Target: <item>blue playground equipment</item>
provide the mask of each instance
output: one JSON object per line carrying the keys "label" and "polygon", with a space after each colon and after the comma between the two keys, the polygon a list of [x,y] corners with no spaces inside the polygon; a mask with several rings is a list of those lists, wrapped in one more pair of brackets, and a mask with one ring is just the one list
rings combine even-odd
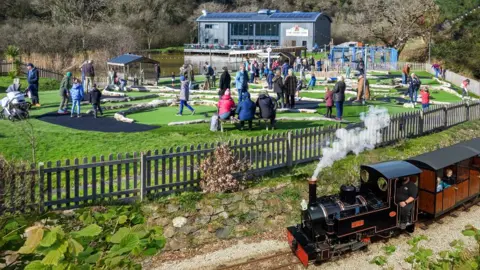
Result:
{"label": "blue playground equipment", "polygon": [[368,60],[367,65],[372,65],[373,63],[374,68],[389,69],[396,69],[397,64],[398,60],[398,51],[394,48],[367,46],[369,47],[358,47],[354,46],[348,47],[342,47],[336,46],[331,49],[329,56],[329,60],[333,63],[340,63],[342,66],[346,64],[353,63],[358,63],[360,60],[365,58],[365,50],[368,50],[367,53]]}

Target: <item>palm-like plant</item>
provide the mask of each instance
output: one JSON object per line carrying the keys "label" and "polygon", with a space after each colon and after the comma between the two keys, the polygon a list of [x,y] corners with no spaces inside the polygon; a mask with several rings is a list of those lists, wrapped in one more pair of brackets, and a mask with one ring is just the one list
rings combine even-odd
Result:
{"label": "palm-like plant", "polygon": [[20,62],[18,59],[18,58],[20,54],[20,48],[14,45],[9,45],[6,50],[5,53],[6,58],[11,61],[12,61],[12,69],[9,73],[9,75],[13,78],[17,77],[20,72]]}
{"label": "palm-like plant", "polygon": [[13,61],[11,62],[15,61],[20,54],[20,48],[14,45],[8,45],[8,46],[5,52],[5,56],[6,56],[8,60]]}

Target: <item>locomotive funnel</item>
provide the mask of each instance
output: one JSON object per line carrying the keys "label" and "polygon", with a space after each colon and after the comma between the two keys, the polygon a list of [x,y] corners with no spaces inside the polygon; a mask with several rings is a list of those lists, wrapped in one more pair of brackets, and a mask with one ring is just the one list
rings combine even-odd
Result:
{"label": "locomotive funnel", "polygon": [[316,190],[317,186],[317,179],[315,178],[313,178],[309,180],[309,206],[313,205],[316,202],[317,198]]}

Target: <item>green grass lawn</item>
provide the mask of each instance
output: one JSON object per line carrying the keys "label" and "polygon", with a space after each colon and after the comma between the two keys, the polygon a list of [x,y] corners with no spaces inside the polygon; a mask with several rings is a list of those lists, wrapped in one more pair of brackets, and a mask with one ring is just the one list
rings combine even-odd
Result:
{"label": "green grass lawn", "polygon": [[[37,142],[37,161],[52,161],[69,158],[79,158],[120,153],[143,151],[180,146],[201,144],[243,138],[276,132],[284,132],[290,129],[298,129],[317,126],[330,125],[335,124],[327,121],[304,121],[300,122],[292,121],[279,122],[275,131],[265,131],[262,127],[250,132],[241,132],[232,125],[227,125],[224,133],[218,132],[214,133],[209,131],[209,124],[204,124],[184,126],[167,126],[168,122],[175,121],[183,121],[203,117],[200,112],[213,112],[217,110],[212,107],[198,106],[198,114],[194,116],[184,116],[180,117],[174,116],[179,107],[160,108],[152,111],[128,115],[142,123],[160,125],[156,130],[138,133],[106,133],[74,130],[38,120],[36,117],[57,110],[59,103],[58,91],[54,90],[40,92],[41,108],[33,108],[30,113],[31,117],[29,121],[33,127],[33,133]],[[8,158],[26,160],[32,160],[31,151],[28,142],[28,126],[26,122],[11,122],[3,119],[0,123],[0,152]],[[106,111],[106,117],[112,117],[116,111]],[[84,114],[92,106],[81,106]],[[143,103],[151,100],[139,100],[131,103]],[[183,112],[188,115],[188,109]],[[0,99],[6,94],[2,93]]]}
{"label": "green grass lawn", "polygon": [[[297,129],[317,126],[334,125],[334,122],[326,121],[283,121],[279,122],[275,131],[265,131],[262,127],[250,132],[243,132],[238,130],[232,125],[226,125],[225,133],[218,133],[209,132],[209,123],[184,126],[167,126],[169,122],[208,118],[217,110],[213,107],[205,106],[194,106],[198,113],[192,117],[185,107],[183,117],[174,116],[179,107],[170,107],[160,108],[150,111],[127,115],[140,123],[160,126],[152,131],[137,133],[105,133],[75,130],[47,123],[36,119],[37,116],[56,111],[59,103],[58,82],[41,79],[45,84],[41,85],[40,100],[43,107],[30,110],[32,118],[28,121],[32,124],[37,143],[36,155],[37,161],[52,161],[62,159],[80,157],[87,157],[137,151],[137,152],[172,147],[237,139],[277,132],[284,132],[290,129]],[[0,121],[0,145],[1,153],[7,157],[25,160],[31,160],[31,151],[28,144],[28,137],[26,132],[28,125],[24,122],[18,122]],[[344,111],[345,119],[351,121],[359,121],[358,114],[368,110],[366,106],[355,105],[346,105]],[[378,101],[370,101],[369,105],[386,106],[391,114],[413,110],[395,104]],[[457,96],[444,92],[432,92],[433,100],[453,102],[461,101]],[[278,116],[301,117],[310,117],[325,113],[326,109],[324,103],[321,103],[317,114],[305,114],[279,113]],[[0,92],[10,85],[12,81],[9,77],[0,77]],[[303,97],[323,98],[325,93],[300,93]],[[130,102],[134,104],[149,102],[154,99],[170,99],[174,97],[160,97]],[[128,92],[126,95],[134,97],[149,95],[151,93],[139,92]],[[106,111],[106,117],[111,117],[119,110]],[[404,89],[396,90],[392,89],[388,94],[401,93]],[[166,84],[172,83],[168,77],[160,82]],[[81,107],[83,113],[90,109],[90,105]],[[204,76],[200,75],[195,78],[200,81],[204,80]],[[316,86],[314,89],[323,90],[325,86]],[[378,92],[378,96],[383,96],[384,92]],[[0,99],[6,94],[0,93]],[[208,95],[215,99],[217,95]],[[51,91],[44,91],[49,86]],[[429,75],[420,73],[421,76]]]}
{"label": "green grass lawn", "polygon": [[[58,81],[51,79],[44,78],[40,78],[39,83],[39,91],[46,91],[54,89],[59,89],[60,85]],[[8,87],[9,86],[13,83],[13,79],[7,76],[0,76],[0,93],[4,93]],[[28,83],[27,82],[26,77],[20,77],[21,89],[23,90],[27,88],[28,87]]]}

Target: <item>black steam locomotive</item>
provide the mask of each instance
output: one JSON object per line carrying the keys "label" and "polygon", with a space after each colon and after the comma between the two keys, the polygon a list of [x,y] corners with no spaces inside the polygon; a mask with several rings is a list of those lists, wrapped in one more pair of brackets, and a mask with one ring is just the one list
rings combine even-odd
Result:
{"label": "black steam locomotive", "polygon": [[[425,154],[403,161],[392,161],[370,165],[361,166],[360,174],[361,182],[360,187],[350,186],[342,186],[339,194],[321,197],[316,196],[316,180],[309,181],[309,203],[302,206],[301,217],[301,223],[287,228],[287,239],[293,252],[306,267],[311,260],[319,263],[349,251],[355,251],[366,247],[371,241],[372,237],[388,238],[404,229],[410,232],[414,232],[419,213],[436,218],[469,201],[478,199],[480,192],[480,138]],[[395,201],[396,191],[406,177],[418,187],[418,196],[413,204],[406,228],[401,229],[399,216],[400,206]],[[436,189],[439,180],[451,173],[455,174],[449,187],[441,190]]]}

